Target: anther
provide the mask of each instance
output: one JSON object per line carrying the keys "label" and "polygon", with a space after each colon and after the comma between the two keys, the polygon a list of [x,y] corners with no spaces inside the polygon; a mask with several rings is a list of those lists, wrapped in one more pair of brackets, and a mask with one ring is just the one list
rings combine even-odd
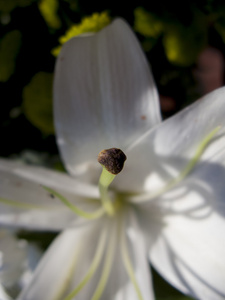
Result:
{"label": "anther", "polygon": [[101,165],[105,167],[107,171],[114,175],[117,175],[123,169],[124,163],[126,159],[126,156],[123,151],[117,148],[109,148],[111,149],[106,149],[101,151],[98,155],[98,161]]}

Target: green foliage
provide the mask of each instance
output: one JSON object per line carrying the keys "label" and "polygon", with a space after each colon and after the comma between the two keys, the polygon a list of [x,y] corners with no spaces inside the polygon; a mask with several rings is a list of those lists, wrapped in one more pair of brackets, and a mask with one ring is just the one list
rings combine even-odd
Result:
{"label": "green foliage", "polygon": [[[164,18],[160,17],[153,13],[148,12],[141,8],[137,8],[134,13],[135,19],[135,23],[134,27],[136,31],[143,35],[146,39],[144,41],[145,50],[150,50],[161,36],[162,37],[165,54],[166,54],[168,61],[175,65],[184,67],[189,66],[195,62],[198,55],[207,43],[207,28],[206,19],[200,11],[196,10],[193,14],[192,19],[189,24],[183,24],[175,18],[173,18],[166,16]],[[148,45],[148,49],[146,49],[146,45]]]}
{"label": "green foliage", "polygon": [[206,47],[207,43],[207,27],[206,20],[202,14],[198,12],[194,17],[191,23],[186,26],[180,23],[168,24],[163,40],[163,43],[168,60],[172,63],[179,66],[189,66],[193,64],[196,60],[201,51]]}
{"label": "green foliage", "polygon": [[20,31],[16,30],[12,31],[11,31],[6,34],[5,34],[0,43],[0,81],[4,82],[8,80],[14,72],[15,68],[15,60],[19,52],[19,51],[21,44],[21,35]]}
{"label": "green foliage", "polygon": [[0,0],[0,12],[6,13],[10,13],[11,11],[17,7],[24,7],[29,5],[33,2],[37,0]]}
{"label": "green foliage", "polygon": [[134,29],[137,33],[138,32],[146,37],[157,38],[161,35],[164,29],[164,25],[162,21],[157,16],[152,13],[148,12],[141,7],[140,7],[136,9],[135,8],[134,14],[135,18]]}
{"label": "green foliage", "polygon": [[164,25],[162,21],[155,14],[148,12],[141,7],[135,9],[134,14],[134,30],[139,33],[145,37],[145,39],[142,44],[142,45],[145,51],[147,51],[151,50],[157,41],[158,39],[162,34],[164,29]]}
{"label": "green foliage", "polygon": [[[105,11],[101,13],[95,13],[92,15],[88,17],[84,17],[81,22],[80,24],[72,25],[67,31],[64,35],[59,38],[59,41],[61,45],[63,44],[73,37],[86,33],[95,32],[99,31],[110,23],[111,19],[108,13],[108,12]],[[62,46],[60,46],[53,49],[52,53],[55,57],[59,54],[61,47]]]}
{"label": "green foliage", "polygon": [[53,134],[54,132],[53,118],[52,95],[52,90],[53,74],[43,72],[39,72],[34,76],[29,84],[24,88],[23,93],[23,109],[24,113],[29,121],[46,135]]}
{"label": "green foliage", "polygon": [[49,27],[56,29],[60,28],[61,24],[61,22],[57,14],[58,8],[58,0],[42,0],[38,3],[39,9],[42,15]]}

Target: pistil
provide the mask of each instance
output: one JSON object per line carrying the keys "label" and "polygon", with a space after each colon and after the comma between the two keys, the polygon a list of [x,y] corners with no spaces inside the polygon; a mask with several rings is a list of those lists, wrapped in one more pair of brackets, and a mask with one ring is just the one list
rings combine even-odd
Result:
{"label": "pistil", "polygon": [[98,158],[98,162],[102,165],[103,169],[99,180],[99,190],[102,203],[103,206],[108,214],[108,215],[113,216],[115,213],[115,207],[113,204],[112,200],[109,195],[108,189],[115,177],[123,168],[126,157],[122,150],[115,148],[111,148],[109,149],[103,150],[99,153]]}

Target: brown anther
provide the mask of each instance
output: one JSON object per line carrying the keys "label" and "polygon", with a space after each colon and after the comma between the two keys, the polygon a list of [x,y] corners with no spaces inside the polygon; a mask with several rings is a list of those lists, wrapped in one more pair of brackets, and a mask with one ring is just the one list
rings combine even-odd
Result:
{"label": "brown anther", "polygon": [[109,148],[111,149],[106,149],[101,151],[98,155],[98,162],[105,167],[107,171],[115,175],[119,173],[123,169],[124,163],[126,159],[126,156],[123,151],[117,148]]}

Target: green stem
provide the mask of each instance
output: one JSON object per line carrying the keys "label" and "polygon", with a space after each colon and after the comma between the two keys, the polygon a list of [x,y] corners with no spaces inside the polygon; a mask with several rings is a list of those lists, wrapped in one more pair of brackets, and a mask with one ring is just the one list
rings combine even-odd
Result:
{"label": "green stem", "polygon": [[102,204],[106,211],[110,216],[114,215],[115,211],[111,200],[108,194],[108,188],[114,179],[116,175],[112,174],[105,169],[105,167],[104,166],[99,180],[99,188]]}
{"label": "green stem", "polygon": [[4,198],[1,197],[0,199],[0,203],[2,203],[6,205],[15,207],[21,209],[37,209],[46,210],[46,207],[44,207],[33,204],[22,202],[20,202]]}

